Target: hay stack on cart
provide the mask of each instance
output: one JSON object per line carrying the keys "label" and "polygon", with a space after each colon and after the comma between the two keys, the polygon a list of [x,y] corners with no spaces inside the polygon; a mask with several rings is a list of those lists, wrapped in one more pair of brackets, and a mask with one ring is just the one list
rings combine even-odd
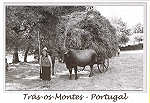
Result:
{"label": "hay stack on cart", "polygon": [[69,15],[61,17],[60,22],[57,26],[57,35],[56,44],[59,49],[63,51],[64,50],[67,48],[72,49],[77,49],[79,50],[91,48],[95,50],[100,58],[103,60],[104,60],[108,59],[112,57],[116,54],[118,47],[118,43],[117,39],[116,32],[115,28],[110,24],[109,20],[108,20],[97,11],[92,10],[90,11],[80,12],[76,12],[72,13]]}

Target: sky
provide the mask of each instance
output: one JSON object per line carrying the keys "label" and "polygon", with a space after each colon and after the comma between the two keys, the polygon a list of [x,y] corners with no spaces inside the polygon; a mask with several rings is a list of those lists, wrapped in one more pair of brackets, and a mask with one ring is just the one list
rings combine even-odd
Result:
{"label": "sky", "polygon": [[135,25],[140,22],[142,24],[144,24],[144,7],[142,6],[95,6],[95,9],[99,11],[100,11],[100,13],[104,16],[109,19],[111,17],[123,18],[121,19],[125,22],[126,22],[129,27],[131,27]]}

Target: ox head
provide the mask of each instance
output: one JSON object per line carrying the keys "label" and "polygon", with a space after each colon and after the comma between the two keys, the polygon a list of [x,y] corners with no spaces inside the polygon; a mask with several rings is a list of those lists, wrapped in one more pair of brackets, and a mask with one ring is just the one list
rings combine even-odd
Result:
{"label": "ox head", "polygon": [[64,62],[66,62],[70,59],[72,52],[71,50],[68,50],[64,52]]}

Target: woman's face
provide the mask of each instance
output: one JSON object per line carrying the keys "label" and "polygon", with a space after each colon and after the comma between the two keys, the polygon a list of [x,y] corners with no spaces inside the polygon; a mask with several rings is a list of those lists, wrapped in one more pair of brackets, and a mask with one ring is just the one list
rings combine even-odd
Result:
{"label": "woman's face", "polygon": [[45,57],[47,53],[47,52],[45,50],[42,52]]}

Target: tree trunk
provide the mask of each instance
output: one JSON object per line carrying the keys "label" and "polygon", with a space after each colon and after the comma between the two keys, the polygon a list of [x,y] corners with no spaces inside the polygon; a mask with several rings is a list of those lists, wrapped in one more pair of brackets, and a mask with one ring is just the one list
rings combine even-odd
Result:
{"label": "tree trunk", "polygon": [[18,47],[14,48],[13,60],[12,63],[18,63],[19,61],[18,52],[18,48],[16,48]]}
{"label": "tree trunk", "polygon": [[66,24],[66,27],[64,32],[64,36],[65,36],[63,45],[63,49],[66,53],[67,48],[66,47],[66,43],[67,33],[69,29],[69,28]]}
{"label": "tree trunk", "polygon": [[24,62],[27,62],[27,57],[30,47],[28,46],[25,52],[24,58]]}

